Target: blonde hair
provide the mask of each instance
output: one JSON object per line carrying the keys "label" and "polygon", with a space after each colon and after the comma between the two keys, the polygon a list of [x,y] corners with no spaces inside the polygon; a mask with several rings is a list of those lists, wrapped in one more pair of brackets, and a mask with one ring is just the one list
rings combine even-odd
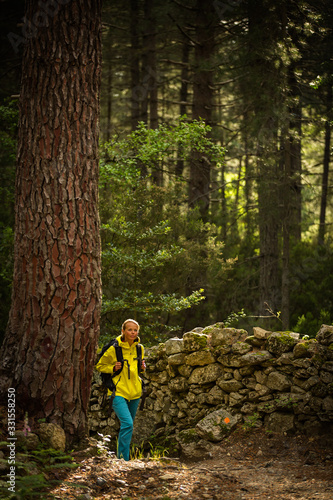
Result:
{"label": "blonde hair", "polygon": [[122,332],[124,331],[125,327],[125,326],[128,322],[132,322],[137,325],[138,329],[139,332],[140,327],[139,323],[136,320],[132,319],[128,319],[124,321],[122,325]]}

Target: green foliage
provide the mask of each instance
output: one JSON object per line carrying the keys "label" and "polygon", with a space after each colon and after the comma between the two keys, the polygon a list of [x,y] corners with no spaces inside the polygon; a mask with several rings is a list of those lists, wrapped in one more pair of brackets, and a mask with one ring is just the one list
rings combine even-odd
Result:
{"label": "green foliage", "polygon": [[244,311],[244,309],[242,309],[242,310],[236,313],[234,312],[231,313],[224,322],[225,327],[233,327],[237,326],[239,322],[242,318],[246,318],[246,314]]}
{"label": "green foliage", "polygon": [[[142,176],[142,170],[150,171],[157,162],[164,171],[172,166],[178,143],[182,145],[182,155],[189,155],[192,149],[205,150],[207,155],[222,158],[224,152],[215,146],[205,136],[208,130],[202,122],[188,123],[181,121],[178,126],[172,127],[161,126],[158,130],[149,130],[143,124],[124,140],[113,140],[105,146],[101,166],[100,189],[102,229],[103,289],[103,299],[102,342],[106,336],[117,334],[124,317],[135,317],[144,327],[145,343],[162,341],[166,323],[168,331],[178,329],[177,318],[182,311],[199,305],[204,299],[204,289],[206,285],[222,279],[226,264],[222,257],[222,244],[218,243],[215,226],[202,223],[197,211],[188,209],[186,202],[186,185],[167,175],[166,186],[162,187],[151,182],[150,176]],[[206,281],[201,278],[205,269]]]}
{"label": "green foliage", "polygon": [[299,317],[297,322],[293,330],[307,337],[311,338],[315,338],[322,324],[333,325],[331,314],[327,311],[321,310],[319,316],[320,317],[314,317],[312,313],[308,312]]}
{"label": "green foliage", "polygon": [[250,431],[259,426],[260,426],[261,421],[260,416],[258,413],[254,413],[253,415],[247,416],[244,418],[244,422],[242,428],[246,431]]}
{"label": "green foliage", "polygon": [[70,469],[78,467],[69,454],[50,448],[40,448],[33,451],[17,454],[17,458],[21,460],[15,462],[15,492],[11,494],[8,490],[8,485],[0,486],[0,498],[5,498],[9,500],[28,500],[53,498],[46,493],[60,481],[49,478],[48,474],[57,469]]}
{"label": "green foliage", "polygon": [[133,444],[131,445],[130,454],[130,460],[138,459],[142,459],[147,456],[152,459],[157,460],[161,459],[166,457],[169,453],[168,449],[160,445],[154,445],[150,442],[148,442],[149,447],[149,451],[147,452],[143,441],[140,446]]}
{"label": "green foliage", "polygon": [[296,247],[292,256],[293,260],[292,262],[293,276],[291,292],[291,303],[293,308],[291,318],[292,330],[304,334],[309,335],[312,339],[318,332],[322,323],[331,324],[333,320],[333,248],[329,245],[319,248],[313,244],[305,242]]}
{"label": "green foliage", "polygon": [[15,174],[15,164],[17,141],[17,133],[18,111],[17,104],[11,101],[0,105],[0,141],[1,145],[0,152],[0,197],[1,201],[0,222],[0,327],[0,343],[1,345],[7,322],[10,305],[12,276],[13,274],[13,246],[14,240],[13,236],[14,220],[14,196]]}
{"label": "green foliage", "polygon": [[102,433],[98,433],[99,438],[97,444],[97,451],[98,455],[105,455],[109,456],[114,455],[114,452],[110,451],[110,447],[109,447],[111,440],[111,436],[109,435],[103,435]]}
{"label": "green foliage", "polygon": [[146,171],[160,169],[168,173],[173,173],[173,168],[175,161],[180,159],[187,160],[193,151],[205,153],[211,162],[222,164],[225,150],[213,142],[208,136],[212,129],[201,120],[188,121],[185,116],[179,119],[178,123],[173,126],[162,124],[156,129],[149,129],[145,123],[140,122],[136,130],[123,139],[114,138],[108,143],[104,144],[104,153],[109,160],[103,163],[106,169],[102,169],[101,175],[102,182],[108,178],[104,175],[109,171],[114,179],[131,181],[144,167]]}

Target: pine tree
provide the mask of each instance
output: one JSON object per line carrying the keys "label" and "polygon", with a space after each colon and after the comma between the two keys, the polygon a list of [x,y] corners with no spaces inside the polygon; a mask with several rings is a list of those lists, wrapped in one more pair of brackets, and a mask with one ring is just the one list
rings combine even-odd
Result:
{"label": "pine tree", "polygon": [[1,353],[1,393],[3,397],[9,387],[15,388],[19,408],[38,418],[47,418],[63,427],[70,442],[86,434],[87,428],[87,410],[98,335],[101,296],[99,218],[98,211],[98,130],[101,57],[100,33],[101,25],[101,2],[77,0],[60,4],[48,15],[41,16],[39,1],[29,0],[26,4],[25,23],[31,28],[36,20],[44,19],[45,24],[34,29],[26,41],[23,59],[16,181],[16,205],[14,271],[12,301],[8,325]]}

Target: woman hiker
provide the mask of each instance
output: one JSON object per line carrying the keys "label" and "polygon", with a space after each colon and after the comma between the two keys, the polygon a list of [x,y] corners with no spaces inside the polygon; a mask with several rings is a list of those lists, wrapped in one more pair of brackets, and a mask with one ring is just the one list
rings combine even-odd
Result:
{"label": "woman hiker", "polygon": [[[118,438],[117,457],[128,461],[130,453],[130,446],[133,430],[134,419],[137,411],[142,393],[142,382],[139,375],[137,356],[137,344],[140,340],[138,336],[140,326],[134,319],[127,319],[122,326],[122,333],[117,338],[118,343],[122,350],[124,362],[122,371],[112,379],[116,387],[112,407],[120,422],[120,429]],[[117,360],[115,347],[111,346],[102,356],[96,365],[96,369],[101,372],[108,373],[112,373],[121,369],[122,363]],[[146,367],[143,357],[145,352],[141,345],[142,353],[141,371],[144,371]],[[107,392],[111,397],[111,391]]]}

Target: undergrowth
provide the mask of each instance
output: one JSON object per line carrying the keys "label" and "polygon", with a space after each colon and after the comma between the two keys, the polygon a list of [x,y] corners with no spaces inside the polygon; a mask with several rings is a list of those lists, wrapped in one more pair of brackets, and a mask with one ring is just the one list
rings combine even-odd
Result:
{"label": "undergrowth", "polygon": [[[15,475],[12,476],[13,480],[10,484],[9,481],[8,459],[1,459],[1,463],[5,471],[0,478],[0,498],[8,500],[32,500],[52,498],[47,492],[58,484],[63,481],[56,478],[62,470],[72,469],[78,467],[69,454],[50,448],[40,448],[30,451],[22,449],[17,451],[15,463]],[[0,443],[2,450],[9,443]]]}

